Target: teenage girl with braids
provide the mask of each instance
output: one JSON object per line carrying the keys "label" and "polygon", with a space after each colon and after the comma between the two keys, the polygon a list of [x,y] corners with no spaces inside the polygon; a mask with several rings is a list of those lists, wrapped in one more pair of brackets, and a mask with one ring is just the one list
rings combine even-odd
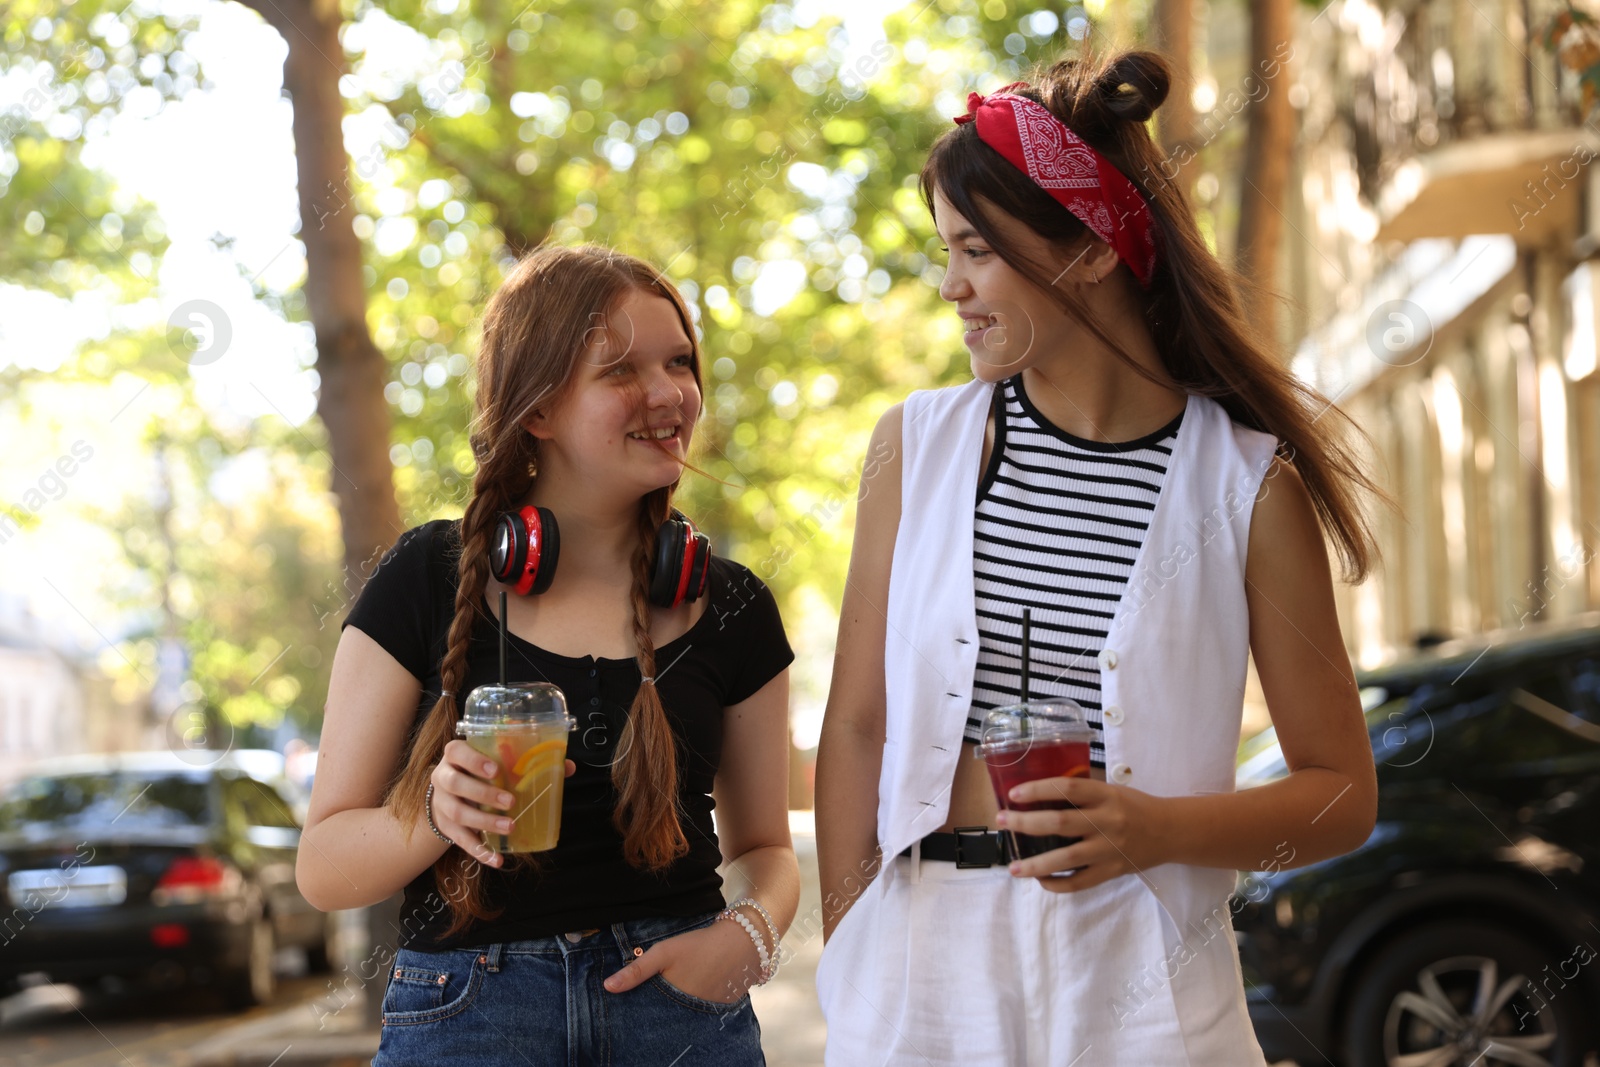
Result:
{"label": "teenage girl with braids", "polygon": [[[488,305],[478,363],[472,445],[478,467],[463,519],[415,527],[385,556],[347,619],[332,669],[316,782],[296,874],[306,898],[325,911],[373,904],[404,890],[399,954],[388,968],[378,1064],[763,1064],[747,988],[767,977],[798,900],[798,869],[787,826],[787,668],[792,658],[772,594],[745,568],[712,555],[705,594],[693,599],[667,582],[674,607],[659,606],[650,590],[659,542],[701,408],[700,355],[686,305],[671,284],[643,262],[602,249],[542,248],[518,263]],[[511,796],[490,783],[491,764],[453,734],[466,693],[498,678],[496,602],[510,588],[508,681],[551,681],[563,690],[574,718],[558,847],[529,857],[500,857],[482,847],[481,832],[508,830]],[[548,508],[560,531],[557,571],[547,531],[532,596],[490,576],[491,537],[502,514]],[[726,862],[749,894],[726,912],[718,866]]]}
{"label": "teenage girl with braids", "polygon": [[[1357,497],[1373,487],[1333,433],[1343,417],[1287,373],[1272,346],[1245,328],[1233,276],[1211,255],[1145,124],[1168,91],[1169,71],[1156,55],[1133,52],[1100,63],[1064,61],[1037,83],[969,97],[967,114],[935,145],[922,173],[923,193],[951,257],[940,291],[967,323],[975,382],[914,395],[879,422],[871,454],[892,457],[865,477],[817,773],[819,861],[827,942],[817,973],[831,1065],[1260,1066],[1229,916],[1236,873],[1312,863],[1358,846],[1374,827],[1376,790],[1370,745],[1336,617],[1325,535],[1355,578],[1367,571],[1373,550]],[[1001,811],[976,748],[986,711],[1020,699],[1022,610],[1031,609],[1030,696],[1076,699],[1091,726],[1090,775],[1041,779],[1014,787]],[[1235,794],[1234,763],[1250,651],[1291,773],[1281,781]],[[1080,840],[1018,861],[1000,831]]]}

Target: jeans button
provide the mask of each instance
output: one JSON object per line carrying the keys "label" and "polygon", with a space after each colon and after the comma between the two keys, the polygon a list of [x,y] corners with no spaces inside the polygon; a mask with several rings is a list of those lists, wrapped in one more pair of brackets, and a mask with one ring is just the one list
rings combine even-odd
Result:
{"label": "jeans button", "polygon": [[579,932],[567,932],[564,936],[569,942],[575,944],[582,940],[583,934]]}

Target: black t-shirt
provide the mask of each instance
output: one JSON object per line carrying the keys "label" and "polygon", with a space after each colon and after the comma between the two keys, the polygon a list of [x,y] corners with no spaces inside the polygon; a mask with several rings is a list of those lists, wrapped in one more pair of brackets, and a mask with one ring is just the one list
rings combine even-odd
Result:
{"label": "black t-shirt", "polygon": [[[505,908],[498,919],[479,922],[447,941],[442,936],[450,918],[430,867],[407,886],[400,944],[413,949],[436,950],[528,939],[652,916],[689,916],[724,907],[710,793],[721,756],[724,709],[753,695],[794,660],[773,595],[752,571],[713,555],[706,610],[688,632],[656,649],[657,687],[679,750],[679,812],[690,850],[659,875],[640,871],[624,860],[621,836],[611,821],[617,798],[608,769],[641,679],[636,660],[558,656],[511,635],[507,655],[507,682],[546,681],[561,687],[576,723],[567,750],[578,770],[566,780],[558,847],[540,855],[536,872],[480,867],[486,904]],[[441,691],[440,669],[458,585],[459,522],[440,519],[409,530],[382,560],[344,622],[368,634],[423,684],[413,735]],[[498,679],[498,629],[485,603],[472,632],[466,678],[457,697]]]}

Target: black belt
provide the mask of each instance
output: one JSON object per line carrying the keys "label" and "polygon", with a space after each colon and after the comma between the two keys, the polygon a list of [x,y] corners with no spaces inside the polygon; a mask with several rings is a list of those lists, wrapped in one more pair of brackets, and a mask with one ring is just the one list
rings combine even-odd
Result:
{"label": "black belt", "polygon": [[[979,868],[1008,865],[1015,857],[1011,849],[1008,835],[979,826],[956,827],[954,832],[933,832],[921,838],[920,859],[953,862],[957,868]],[[899,854],[908,857],[912,856],[912,847],[908,847]]]}

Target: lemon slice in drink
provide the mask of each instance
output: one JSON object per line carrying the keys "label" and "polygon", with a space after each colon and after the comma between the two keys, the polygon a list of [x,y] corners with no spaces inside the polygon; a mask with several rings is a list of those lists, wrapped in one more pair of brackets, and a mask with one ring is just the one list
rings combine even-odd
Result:
{"label": "lemon slice in drink", "polygon": [[518,781],[514,788],[518,792],[527,790],[539,776],[556,768],[561,761],[557,759],[545,759],[532,764],[528,769],[526,774]]}
{"label": "lemon slice in drink", "polygon": [[523,776],[529,767],[541,754],[564,748],[565,741],[553,739],[534,745],[521,755],[512,769],[512,773],[517,776]]}

